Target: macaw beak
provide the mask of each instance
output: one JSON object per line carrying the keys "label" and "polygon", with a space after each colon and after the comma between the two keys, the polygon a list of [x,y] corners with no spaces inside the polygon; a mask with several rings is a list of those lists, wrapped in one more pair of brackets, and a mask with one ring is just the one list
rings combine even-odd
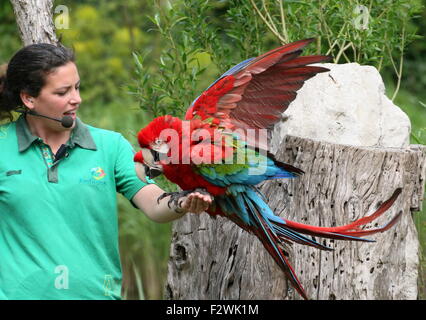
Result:
{"label": "macaw beak", "polygon": [[147,166],[143,164],[136,162],[135,165],[135,170],[137,175],[139,179],[146,183],[147,183],[147,181],[146,177],[148,177],[150,179],[152,179],[162,174],[162,171],[156,168],[150,168]]}
{"label": "macaw beak", "polygon": [[150,179],[154,178],[162,174],[162,170],[161,170],[154,168],[150,168],[146,167],[147,175]]}
{"label": "macaw beak", "polygon": [[157,177],[163,173],[162,166],[154,159],[158,158],[158,153],[155,151],[146,148],[142,148],[142,150],[136,153],[134,157],[135,165],[135,170],[137,175],[139,179],[146,183],[147,183],[146,177],[151,179]]}

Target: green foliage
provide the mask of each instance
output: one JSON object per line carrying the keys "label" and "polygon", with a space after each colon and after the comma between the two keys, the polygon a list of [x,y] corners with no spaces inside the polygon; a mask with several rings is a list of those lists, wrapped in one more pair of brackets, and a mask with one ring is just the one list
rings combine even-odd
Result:
{"label": "green foliage", "polygon": [[[140,108],[155,116],[166,114],[181,115],[202,90],[216,77],[233,65],[249,57],[255,56],[280,44],[314,36],[317,40],[316,45],[308,48],[307,53],[329,54],[334,57],[334,62],[355,62],[377,66],[379,70],[390,66],[397,77],[396,84],[392,99],[396,97],[402,77],[403,57],[404,49],[415,37],[416,28],[412,24],[411,20],[422,8],[420,0],[393,0],[359,1],[354,2],[333,0],[315,1],[232,0],[226,1],[181,1],[177,0],[162,6],[156,1],[156,14],[150,18],[164,45],[157,62],[158,68],[147,68],[145,62],[150,53],[135,54],[136,80],[130,91],[139,99]],[[209,58],[207,65],[201,63],[199,58],[201,54]]]}
{"label": "green foliage", "polygon": [[[105,103],[117,101],[117,97],[122,99],[126,96],[121,87],[124,85],[124,81],[129,78],[129,69],[126,65],[128,59],[122,59],[131,54],[129,47],[131,42],[128,28],[113,23],[109,18],[106,12],[89,5],[82,5],[74,8],[74,4],[71,4],[70,17],[70,29],[59,30],[62,36],[62,41],[65,45],[73,47],[75,51],[82,81],[82,92],[87,106],[95,101]],[[133,41],[137,41],[139,45],[143,45],[140,31],[133,33]],[[99,79],[102,79],[102,86],[97,85]]]}
{"label": "green foliage", "polygon": [[[175,1],[167,6],[161,6],[158,2],[154,3],[157,13],[150,18],[155,30],[162,39],[163,47],[155,66],[147,67],[146,60],[150,53],[134,54],[136,82],[128,88],[138,99],[141,108],[156,117],[160,115],[167,114],[182,116],[195,98],[203,91],[218,74],[223,72],[237,61],[261,53],[261,31],[265,31],[256,17],[251,15],[245,16],[247,8],[246,4],[241,7],[233,7],[229,14],[225,19],[214,14],[224,10],[224,3],[213,1],[193,1]],[[233,19],[243,24],[240,28],[233,27]],[[235,45],[242,49],[235,51]],[[243,37],[244,34],[253,36]]]}
{"label": "green foliage", "polygon": [[[182,43],[175,46],[162,55],[156,72],[146,72],[145,61],[144,57],[140,54],[134,54],[134,60],[136,64],[136,73],[140,78],[139,82],[135,85],[129,85],[129,89],[132,94],[136,94],[139,99],[140,108],[149,112],[154,118],[164,114],[170,114],[176,116],[182,116],[186,108],[191,102],[195,94],[195,88],[198,77],[202,71],[199,61],[194,50],[189,50],[185,41]],[[175,76],[179,73],[180,77]]]}
{"label": "green foliage", "polygon": [[279,42],[285,43],[309,37],[317,38],[316,52],[332,55],[335,63],[348,62],[354,62],[377,67],[379,71],[384,67],[391,66],[398,80],[392,97],[392,101],[396,96],[401,82],[404,50],[409,43],[416,38],[415,34],[416,30],[413,26],[411,21],[422,9],[421,1],[406,0],[394,1],[396,0],[342,1],[329,0],[323,1],[280,1],[264,0],[258,1],[250,0],[254,9],[275,36]]}
{"label": "green foliage", "polygon": [[0,65],[8,62],[13,54],[22,46],[19,37],[18,29],[16,24],[14,15],[12,7],[9,2],[0,2]]}
{"label": "green foliage", "polygon": [[[418,30],[418,34],[421,40],[413,42],[407,49],[405,60],[403,85],[416,95],[421,96],[423,104],[426,104],[426,93],[424,89],[426,88],[426,43],[425,39],[426,35],[426,9],[413,22],[415,26]],[[426,6],[426,0],[423,0],[424,6]]]}

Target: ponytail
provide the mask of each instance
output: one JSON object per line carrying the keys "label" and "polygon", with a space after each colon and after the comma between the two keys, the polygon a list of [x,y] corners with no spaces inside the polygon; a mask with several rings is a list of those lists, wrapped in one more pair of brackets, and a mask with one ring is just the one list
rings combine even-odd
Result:
{"label": "ponytail", "polygon": [[0,65],[0,122],[3,120],[7,119],[11,122],[13,120],[11,112],[8,107],[9,103],[9,98],[10,94],[8,91],[6,84],[6,78],[7,64],[2,64],[4,65]]}

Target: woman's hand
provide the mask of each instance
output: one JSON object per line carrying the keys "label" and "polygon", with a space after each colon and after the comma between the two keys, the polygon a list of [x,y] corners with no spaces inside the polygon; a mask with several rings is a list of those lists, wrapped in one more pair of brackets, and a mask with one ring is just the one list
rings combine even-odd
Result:
{"label": "woman's hand", "polygon": [[205,194],[198,192],[194,192],[185,197],[183,201],[180,201],[180,206],[184,211],[185,213],[189,212],[199,214],[207,210],[212,203],[213,202],[213,198],[214,197],[209,194]]}
{"label": "woman's hand", "polygon": [[[149,184],[138,191],[132,199],[133,203],[147,215],[150,219],[159,223],[164,223],[173,221],[182,217],[189,212],[198,214],[207,210],[215,198],[206,192],[202,192],[194,191],[180,198],[178,202],[172,201],[171,206],[169,205],[170,196],[163,197],[165,192],[155,184]],[[159,201],[157,200],[163,198]]]}

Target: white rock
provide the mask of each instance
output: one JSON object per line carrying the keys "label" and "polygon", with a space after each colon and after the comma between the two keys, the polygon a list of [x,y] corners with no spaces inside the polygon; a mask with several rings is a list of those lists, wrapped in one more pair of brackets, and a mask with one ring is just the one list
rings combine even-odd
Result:
{"label": "white rock", "polygon": [[404,148],[409,145],[409,141],[411,126],[408,116],[385,95],[385,89],[383,81],[377,69],[371,66],[362,66],[356,63],[348,64],[322,64],[320,65],[330,69],[330,72],[322,73],[307,81],[299,91],[297,97],[291,104],[284,114],[283,120],[275,126],[271,151],[275,151],[278,144],[287,134],[291,135],[334,143],[358,146]]}

